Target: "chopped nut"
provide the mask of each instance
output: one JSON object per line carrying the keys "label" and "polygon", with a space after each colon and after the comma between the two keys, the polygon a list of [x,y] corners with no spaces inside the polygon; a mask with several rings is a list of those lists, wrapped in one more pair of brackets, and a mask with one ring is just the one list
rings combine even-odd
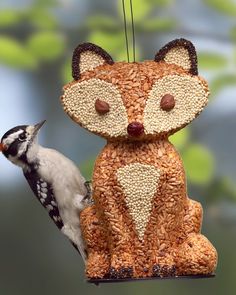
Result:
{"label": "chopped nut", "polygon": [[108,103],[99,99],[98,98],[95,102],[95,108],[98,113],[102,115],[107,113],[107,111],[108,113],[110,108]]}
{"label": "chopped nut", "polygon": [[169,94],[165,94],[162,98],[160,104],[161,109],[166,110],[164,111],[169,111],[174,108],[175,104],[175,100],[173,95]]}

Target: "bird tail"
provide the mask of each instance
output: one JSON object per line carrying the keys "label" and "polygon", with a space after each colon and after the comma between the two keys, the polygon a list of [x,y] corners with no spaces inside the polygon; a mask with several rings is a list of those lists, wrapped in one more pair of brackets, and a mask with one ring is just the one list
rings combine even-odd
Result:
{"label": "bird tail", "polygon": [[63,234],[65,234],[69,239],[80,254],[85,264],[86,264],[87,258],[86,248],[85,247],[81,233],[81,232],[80,228],[73,228],[67,225],[64,225],[61,230],[62,230]]}

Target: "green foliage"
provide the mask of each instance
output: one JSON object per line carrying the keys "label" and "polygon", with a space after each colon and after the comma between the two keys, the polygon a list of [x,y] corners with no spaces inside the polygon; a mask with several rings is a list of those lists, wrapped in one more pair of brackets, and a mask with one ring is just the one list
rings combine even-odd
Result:
{"label": "green foliage", "polygon": [[[146,18],[153,8],[152,4],[150,2],[143,0],[142,1],[138,0],[132,0],[133,6],[132,4],[135,21],[137,22],[141,21],[145,18]],[[125,6],[126,16],[127,22],[131,22],[130,5],[130,1],[123,1],[125,2]],[[118,1],[118,11],[121,19],[123,19],[123,10],[122,1]]]}
{"label": "green foliage", "polygon": [[236,66],[236,48],[234,48],[233,57],[233,61]]}
{"label": "green foliage", "polygon": [[119,29],[117,21],[113,18],[110,17],[106,15],[96,15],[87,19],[86,24],[87,28],[92,31],[93,30],[105,30],[112,31],[117,30]]}
{"label": "green foliage", "polygon": [[58,3],[60,1],[56,0],[34,0],[33,3],[33,7],[38,9],[42,9],[43,7],[43,9],[47,8],[47,9],[51,7],[55,7]]}
{"label": "green foliage", "polygon": [[117,61],[127,61],[127,53],[126,48],[122,48],[118,53],[114,55],[112,54],[111,54],[114,60],[115,59]]}
{"label": "green foliage", "polygon": [[229,16],[236,16],[236,4],[234,0],[204,0],[205,3],[209,6],[221,13],[223,13]]}
{"label": "green foliage", "polygon": [[30,51],[23,45],[16,40],[9,37],[4,36],[0,36],[0,62],[7,65],[17,68],[32,69],[36,68],[37,64],[37,61]]}
{"label": "green foliage", "polygon": [[63,83],[66,84],[70,82],[71,80],[72,82],[72,71],[71,66],[72,62],[70,57],[69,59],[67,59],[62,67],[61,75],[62,77]]}
{"label": "green foliage", "polygon": [[38,29],[49,30],[53,29],[57,27],[57,20],[49,11],[42,9],[30,9],[27,13],[26,15],[28,20],[31,24],[34,27]]}
{"label": "green foliage", "polygon": [[236,43],[236,26],[234,26],[230,31],[230,37],[233,42]]}
{"label": "green foliage", "polygon": [[175,27],[176,23],[175,21],[168,18],[159,18],[157,19],[153,19],[147,20],[143,23],[141,25],[139,24],[136,26],[137,30],[137,31],[150,32],[148,33],[152,32],[156,33],[159,31],[169,31]]}
{"label": "green foliage", "polygon": [[116,34],[108,33],[110,32],[105,32],[101,30],[96,30],[91,33],[89,37],[89,41],[95,44],[100,46],[105,49],[105,50],[111,54],[115,55],[119,53],[124,47],[124,37],[123,32],[117,32]]}
{"label": "green foliage", "polygon": [[95,158],[91,158],[87,160],[80,165],[80,169],[82,174],[85,178],[86,180],[90,180],[92,179],[92,175],[95,161]]}
{"label": "green foliage", "polygon": [[220,75],[213,78],[210,84],[210,87],[212,96],[216,96],[221,90],[227,88],[225,87],[235,86],[236,84],[236,73],[224,73]]}
{"label": "green foliage", "polygon": [[[114,56],[116,61],[127,61],[127,52],[125,47],[124,49],[124,45],[121,50]],[[141,56],[141,51],[139,47],[135,48],[135,54],[136,60],[139,60]],[[131,48],[130,49],[130,59],[132,62],[133,58],[133,52]]]}
{"label": "green foliage", "polygon": [[214,169],[214,160],[212,154],[206,148],[201,145],[197,144],[192,144],[188,146],[188,147],[182,154],[184,164],[186,172],[191,183],[199,185],[205,185],[212,180],[214,173],[213,175]]}
{"label": "green foliage", "polygon": [[174,2],[176,0],[145,0],[152,5],[154,5],[160,7],[164,7],[168,6]]}
{"label": "green foliage", "polygon": [[[149,16],[153,10],[154,9],[160,6],[165,6],[169,5],[172,1],[160,0],[145,0],[147,1],[134,0],[133,3],[133,11],[135,22],[135,31],[138,32],[147,32],[151,33],[153,32],[169,30],[173,29],[175,25],[175,21],[169,18],[151,18],[150,20]],[[131,21],[130,6],[130,2],[125,0],[126,17],[128,25],[130,25]],[[120,20],[124,21],[123,20],[123,9],[122,2],[120,1],[118,2],[119,6],[119,14]]]}
{"label": "green foliage", "polygon": [[[115,34],[108,32],[107,32],[100,30],[96,30],[91,33],[89,37],[89,42],[91,42],[101,47],[107,51],[116,61],[127,61],[127,57],[126,48],[124,45],[125,43],[125,39],[124,33],[120,31]],[[136,60],[138,60],[140,56],[140,52],[139,48],[136,48],[135,52],[136,58]],[[132,61],[132,47],[130,47],[130,57]]]}
{"label": "green foliage", "polygon": [[226,66],[227,65],[227,61],[226,57],[220,54],[213,53],[207,52],[202,52],[198,54],[199,67],[206,70],[211,70],[220,69]]}
{"label": "green foliage", "polygon": [[[126,61],[127,57],[125,45],[125,40],[123,22],[123,10],[122,1],[118,1],[118,19],[114,19],[110,17],[101,15],[95,15],[87,20],[86,27],[93,30],[89,37],[89,41],[102,47],[112,55],[115,60],[122,61]],[[153,12],[153,8],[169,5],[172,2],[168,0],[151,0],[147,1],[133,0],[133,9],[135,21],[135,33],[150,33],[160,31],[169,31],[175,27],[175,21],[165,18],[150,18],[151,13]],[[130,51],[130,60],[133,61],[132,42],[132,33],[131,22],[130,3],[129,1],[125,1],[126,16],[127,24],[128,39]],[[140,50],[136,43],[136,60],[139,60]]]}
{"label": "green foliage", "polygon": [[65,41],[62,35],[59,34],[54,32],[47,31],[44,31],[36,33],[29,37],[27,44],[29,49],[38,59],[48,61],[52,61],[56,59],[60,56],[61,56],[64,50],[65,46]]}
{"label": "green foliage", "polygon": [[236,201],[236,187],[234,182],[228,178],[223,176],[224,177],[214,179],[210,184],[207,191],[207,196],[208,202],[213,203],[219,202],[220,200],[228,198],[227,199],[234,202]]}
{"label": "green foliage", "polygon": [[185,127],[173,135],[169,137],[170,142],[179,150],[180,150],[185,147],[189,139],[190,133],[190,129],[187,127]]}
{"label": "green foliage", "polygon": [[18,11],[14,10],[1,10],[0,13],[0,28],[7,27],[9,27],[17,24],[21,19],[21,15]]}
{"label": "green foliage", "polygon": [[170,142],[180,151],[182,156],[188,180],[193,184],[200,185],[205,185],[209,183],[213,179],[214,173],[214,160],[213,156],[210,151],[201,145],[197,144],[191,144],[189,140],[190,136],[190,129],[185,127],[185,128],[176,133],[169,138]]}

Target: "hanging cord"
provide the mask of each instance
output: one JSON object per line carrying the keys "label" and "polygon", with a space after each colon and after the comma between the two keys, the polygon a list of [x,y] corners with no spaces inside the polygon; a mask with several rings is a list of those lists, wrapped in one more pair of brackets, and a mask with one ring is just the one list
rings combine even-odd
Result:
{"label": "hanging cord", "polygon": [[124,0],[122,0],[123,11],[124,21],[125,36],[126,44],[127,56],[128,62],[130,61],[129,56],[129,47],[128,40],[127,29],[126,14],[125,9],[125,5]]}
{"label": "hanging cord", "polygon": [[133,60],[135,63],[135,58],[136,60],[135,55],[135,34],[134,23],[133,8],[132,4],[132,0],[130,0],[130,10],[131,14],[132,30],[132,35],[133,41],[132,39],[133,47]]}

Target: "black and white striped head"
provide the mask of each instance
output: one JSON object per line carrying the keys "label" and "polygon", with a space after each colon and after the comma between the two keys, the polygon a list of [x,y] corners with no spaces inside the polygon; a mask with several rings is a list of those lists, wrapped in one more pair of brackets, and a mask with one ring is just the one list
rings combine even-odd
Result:
{"label": "black and white striped head", "polygon": [[3,155],[13,163],[22,167],[27,164],[28,160],[27,154],[31,151],[34,146],[36,142],[37,135],[39,130],[45,122],[45,120],[35,125],[25,125],[17,126],[11,129],[4,134],[1,140],[0,147],[0,151],[2,151]]}

